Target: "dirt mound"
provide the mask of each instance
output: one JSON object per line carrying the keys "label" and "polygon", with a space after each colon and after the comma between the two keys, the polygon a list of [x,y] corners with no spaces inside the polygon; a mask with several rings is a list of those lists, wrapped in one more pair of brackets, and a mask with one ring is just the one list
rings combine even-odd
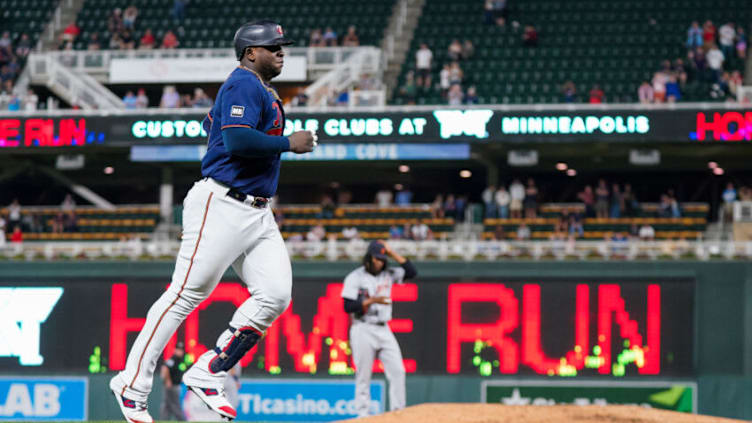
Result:
{"label": "dirt mound", "polygon": [[508,406],[497,404],[461,404],[447,403],[443,404],[421,404],[398,411],[356,420],[347,420],[347,422],[368,423],[505,423],[603,423],[723,423],[742,422],[737,420],[652,409],[635,406],[582,406],[566,405],[544,406]]}

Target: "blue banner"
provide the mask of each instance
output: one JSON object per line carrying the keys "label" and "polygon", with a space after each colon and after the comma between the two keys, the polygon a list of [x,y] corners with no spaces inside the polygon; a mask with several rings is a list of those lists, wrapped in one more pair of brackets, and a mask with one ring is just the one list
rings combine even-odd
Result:
{"label": "blue banner", "polygon": [[75,421],[85,421],[88,417],[88,380],[84,378],[44,378],[0,377],[0,421],[52,421],[56,420]]}
{"label": "blue banner", "polygon": [[[470,144],[392,144],[384,143],[360,144],[328,143],[319,145],[313,152],[300,155],[288,152],[282,154],[282,160],[289,161],[361,161],[374,160],[465,160],[470,158]],[[202,145],[157,146],[150,145],[146,146],[131,146],[130,161],[145,162],[177,162],[200,161],[206,151],[206,146]]]}
{"label": "blue banner", "polygon": [[[239,394],[239,403],[237,407],[237,421],[319,422],[324,422],[348,419],[357,417],[354,400],[355,381],[319,381],[307,379],[266,381],[243,379]],[[371,386],[371,399],[370,414],[382,414],[385,407],[384,381],[372,381]]]}

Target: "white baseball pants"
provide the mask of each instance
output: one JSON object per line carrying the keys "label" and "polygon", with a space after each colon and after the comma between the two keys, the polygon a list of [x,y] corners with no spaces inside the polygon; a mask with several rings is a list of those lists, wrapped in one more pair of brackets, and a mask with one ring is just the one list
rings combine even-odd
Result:
{"label": "white baseball pants", "polygon": [[389,400],[390,410],[398,410],[404,408],[406,403],[405,372],[401,350],[393,333],[387,325],[377,325],[354,320],[350,329],[350,347],[352,351],[353,361],[356,367],[356,376],[355,401],[358,417],[369,416],[370,394],[370,385],[374,360],[376,357],[382,362],[389,387]]}
{"label": "white baseball pants", "polygon": [[[146,321],[129,354],[125,368],[118,376],[122,389],[121,394],[131,399],[145,401],[152,388],[153,373],[158,359],[168,341],[183,321],[214,289],[227,268],[232,265],[234,270],[246,284],[251,295],[235,312],[229,325],[235,328],[248,327],[263,333],[288,306],[291,298],[292,277],[290,261],[284,242],[269,207],[261,209],[251,206],[249,199],[244,203],[227,196],[228,189],[210,179],[202,179],[194,184],[184,200],[182,241],[171,283],[168,289],[152,306],[147,315]],[[207,363],[217,354],[211,349],[198,359],[189,372],[196,386],[218,388],[222,385],[226,372],[210,374]],[[232,336],[228,328],[219,337],[216,345],[222,349]]]}

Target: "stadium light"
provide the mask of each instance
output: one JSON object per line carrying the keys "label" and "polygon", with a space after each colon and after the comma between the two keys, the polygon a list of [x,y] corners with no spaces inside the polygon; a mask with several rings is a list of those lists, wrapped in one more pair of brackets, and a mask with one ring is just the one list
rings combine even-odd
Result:
{"label": "stadium light", "polygon": [[724,174],[725,173],[723,168],[717,167],[713,169],[713,172],[714,174],[719,176]]}
{"label": "stadium light", "polygon": [[410,167],[407,165],[400,165],[398,168],[399,172],[402,173],[407,173],[410,171]]}
{"label": "stadium light", "polygon": [[556,169],[560,171],[565,171],[568,169],[568,165],[567,164],[563,162],[560,162],[556,164]]}
{"label": "stadium light", "polygon": [[104,168],[103,172],[108,175],[110,175],[114,173],[114,168],[112,166],[108,166]]}
{"label": "stadium light", "polygon": [[577,173],[575,169],[568,169],[566,172],[566,173],[568,176],[573,177],[577,175]]}
{"label": "stadium light", "polygon": [[459,176],[462,178],[469,178],[472,176],[472,172],[470,170],[464,169],[459,172]]}
{"label": "stadium light", "polygon": [[711,161],[709,161],[708,164],[708,168],[711,169],[716,169],[718,166],[717,162]]}

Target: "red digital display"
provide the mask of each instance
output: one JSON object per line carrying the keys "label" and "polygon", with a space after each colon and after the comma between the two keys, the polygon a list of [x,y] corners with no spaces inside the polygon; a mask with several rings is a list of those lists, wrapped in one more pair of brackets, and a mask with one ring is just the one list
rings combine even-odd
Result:
{"label": "red digital display", "polygon": [[86,143],[86,119],[82,118],[44,119],[33,118],[24,120],[16,119],[0,119],[0,147],[49,147],[82,146]]}
{"label": "red digital display", "polygon": [[[394,313],[390,325],[400,344],[408,373],[538,376],[561,377],[621,377],[692,376],[694,367],[694,282],[679,280],[584,281],[526,280],[455,281],[431,278],[393,287]],[[125,281],[73,281],[57,284],[66,290],[40,330],[40,353],[45,359],[39,367],[21,367],[16,357],[0,357],[0,369],[91,371],[116,370],[124,368],[128,352],[144,322],[149,308],[167,287],[164,281],[136,279]],[[348,375],[354,372],[349,342],[350,317],[344,312],[339,281],[306,279],[294,281],[292,304],[269,329],[261,342],[242,361],[243,366],[255,372],[270,374]],[[250,296],[243,282],[221,282],[208,299],[189,315],[165,348],[164,357],[170,356],[177,341],[184,341],[189,355],[196,358],[212,346],[238,306]],[[374,361],[374,371],[383,371],[380,362]],[[89,367],[90,355],[97,365]]]}
{"label": "red digital display", "polygon": [[712,113],[698,112],[696,118],[696,139],[700,141],[706,141],[706,132],[711,132],[712,136],[711,140],[720,141],[731,141],[752,140],[752,111],[743,112],[729,111],[727,112],[716,112]]}

